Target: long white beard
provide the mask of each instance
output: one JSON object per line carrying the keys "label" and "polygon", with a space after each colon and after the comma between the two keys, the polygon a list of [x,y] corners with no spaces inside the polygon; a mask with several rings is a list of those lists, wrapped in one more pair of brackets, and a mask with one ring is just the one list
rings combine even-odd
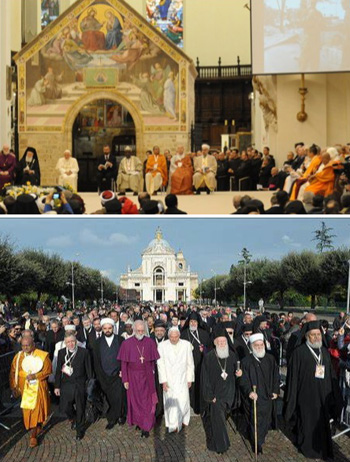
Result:
{"label": "long white beard", "polygon": [[307,338],[306,343],[307,345],[312,348],[316,349],[320,349],[322,346],[322,340],[314,342],[315,343],[311,343]]}
{"label": "long white beard", "polygon": [[140,335],[135,334],[136,339],[138,340],[142,340],[144,338],[144,334]]}
{"label": "long white beard", "polygon": [[252,346],[252,350],[254,355],[258,358],[260,359],[264,358],[264,357],[266,353],[265,349],[261,351],[259,351]]}
{"label": "long white beard", "polygon": [[229,348],[227,344],[226,346],[221,348],[217,346],[216,347],[216,352],[219,359],[224,359],[228,358],[229,354]]}

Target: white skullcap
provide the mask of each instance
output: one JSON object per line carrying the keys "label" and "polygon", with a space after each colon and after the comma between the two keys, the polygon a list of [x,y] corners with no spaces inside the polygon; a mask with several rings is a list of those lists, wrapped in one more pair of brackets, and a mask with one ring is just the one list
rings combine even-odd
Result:
{"label": "white skullcap", "polygon": [[175,326],[171,327],[168,331],[168,335],[172,332],[176,332],[180,333],[179,329]]}
{"label": "white skullcap", "polygon": [[125,323],[125,325],[133,325],[134,324],[133,320],[129,318]]}
{"label": "white skullcap", "polygon": [[115,324],[115,321],[113,319],[109,318],[103,318],[101,321],[101,326],[102,328],[105,324],[109,324],[113,326],[114,328]]}
{"label": "white skullcap", "polygon": [[262,342],[264,339],[264,337],[262,333],[255,333],[257,334],[252,334],[249,339],[250,343],[251,344],[252,344],[257,341],[261,340]]}
{"label": "white skullcap", "polygon": [[64,328],[65,331],[76,331],[76,326],[74,325],[66,325]]}

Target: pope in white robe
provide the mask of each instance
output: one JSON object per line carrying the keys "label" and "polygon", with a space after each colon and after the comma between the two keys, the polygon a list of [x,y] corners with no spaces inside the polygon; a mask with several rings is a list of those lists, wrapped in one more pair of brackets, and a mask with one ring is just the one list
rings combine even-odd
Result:
{"label": "pope in white robe", "polygon": [[57,163],[56,168],[59,172],[58,185],[62,186],[69,185],[76,191],[77,191],[78,176],[79,168],[77,160],[71,156],[71,152],[67,149],[64,153],[64,157],[60,158]]}
{"label": "pope in white robe", "polygon": [[160,358],[157,362],[159,379],[159,383],[163,385],[163,396],[164,406],[165,424],[169,432],[180,431],[183,425],[188,426],[190,419],[190,402],[189,389],[194,381],[194,366],[191,343],[186,340],[180,339],[180,331],[175,327],[170,329],[168,335],[169,339],[157,345]]}

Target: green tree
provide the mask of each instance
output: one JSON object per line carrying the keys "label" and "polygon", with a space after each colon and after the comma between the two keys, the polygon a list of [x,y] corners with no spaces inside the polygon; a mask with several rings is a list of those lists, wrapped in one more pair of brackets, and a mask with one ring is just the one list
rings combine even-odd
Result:
{"label": "green tree", "polygon": [[326,226],[325,222],[321,221],[321,228],[312,233],[316,236],[311,240],[316,241],[317,241],[316,248],[320,253],[321,253],[326,250],[333,250],[333,238],[337,236],[335,235],[330,233],[333,229]]}
{"label": "green tree", "polygon": [[323,293],[324,290],[321,266],[321,256],[310,251],[304,251],[299,254],[295,253],[291,253],[282,258],[281,267],[282,273],[291,286],[304,295],[311,296],[311,308],[314,309],[316,305],[316,296]]}

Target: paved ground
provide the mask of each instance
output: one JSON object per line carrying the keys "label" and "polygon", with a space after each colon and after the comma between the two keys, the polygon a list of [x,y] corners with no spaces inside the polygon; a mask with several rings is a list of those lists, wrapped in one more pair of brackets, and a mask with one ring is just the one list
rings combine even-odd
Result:
{"label": "paved ground", "polygon": [[[12,428],[9,432],[0,428],[0,461],[5,462],[116,462],[207,462],[211,461],[250,462],[254,461],[254,455],[251,451],[249,444],[236,429],[235,425],[229,420],[229,435],[231,443],[231,449],[223,455],[219,455],[209,452],[206,448],[204,431],[199,417],[192,417],[189,427],[178,434],[166,434],[163,424],[152,432],[150,438],[146,440],[140,438],[139,432],[126,426],[116,427],[110,431],[105,430],[106,421],[103,419],[91,426],[87,431],[84,439],[80,443],[74,440],[75,432],[71,431],[66,421],[58,418],[52,418],[37,448],[33,449],[28,449],[28,435],[24,430],[19,417],[6,417],[1,420]],[[300,455],[287,437],[280,431],[270,431],[264,447],[264,454],[258,457],[260,462],[300,462],[309,460]],[[350,436],[345,435],[338,438],[334,444],[335,450],[335,462],[350,462]]]}

